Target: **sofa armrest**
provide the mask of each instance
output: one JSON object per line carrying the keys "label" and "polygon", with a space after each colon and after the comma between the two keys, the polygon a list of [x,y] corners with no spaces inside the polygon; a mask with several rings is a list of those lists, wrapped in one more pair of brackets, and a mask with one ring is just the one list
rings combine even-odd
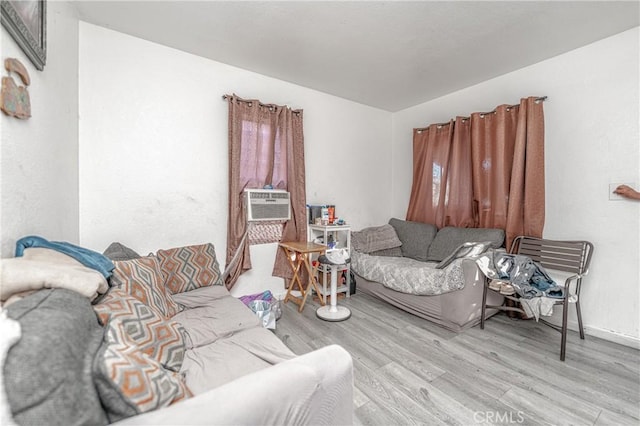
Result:
{"label": "sofa armrest", "polygon": [[351,355],[340,346],[331,345],[242,377],[216,388],[169,407],[125,419],[115,424],[120,425],[174,425],[178,424],[199,425],[228,424],[239,425],[281,425],[290,424],[345,425],[353,423],[353,369]]}

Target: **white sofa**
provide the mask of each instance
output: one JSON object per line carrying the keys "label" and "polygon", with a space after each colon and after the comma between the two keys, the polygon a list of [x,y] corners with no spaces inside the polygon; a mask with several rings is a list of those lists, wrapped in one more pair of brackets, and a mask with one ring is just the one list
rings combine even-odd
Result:
{"label": "white sofa", "polygon": [[[217,424],[252,425],[353,424],[353,374],[351,357],[343,348],[333,345],[297,357],[270,330],[263,328],[257,316],[222,285],[216,265],[186,265],[189,271],[202,267],[213,281],[179,293],[157,296],[165,288],[176,288],[170,268],[175,264],[160,255],[116,262],[109,292],[93,303],[84,294],[64,288],[42,289],[4,307],[9,319],[21,324],[21,337],[9,350],[3,366],[5,390],[11,415],[17,424],[92,424],[148,425]],[[195,246],[195,253],[203,248],[214,257],[212,245]]]}

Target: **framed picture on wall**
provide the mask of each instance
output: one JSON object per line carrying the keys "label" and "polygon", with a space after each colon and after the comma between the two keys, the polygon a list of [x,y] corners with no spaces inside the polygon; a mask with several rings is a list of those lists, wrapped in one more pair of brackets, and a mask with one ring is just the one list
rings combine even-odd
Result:
{"label": "framed picture on wall", "polygon": [[1,0],[1,23],[10,34],[38,70],[43,70],[46,60],[46,0]]}

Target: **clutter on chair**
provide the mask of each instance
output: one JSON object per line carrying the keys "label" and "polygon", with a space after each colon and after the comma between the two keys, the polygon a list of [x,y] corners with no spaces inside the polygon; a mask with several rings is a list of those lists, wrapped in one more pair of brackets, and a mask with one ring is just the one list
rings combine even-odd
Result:
{"label": "clutter on chair", "polygon": [[[510,253],[511,258],[504,257],[510,262],[511,274],[504,274],[507,268],[497,260],[489,258],[488,262],[494,261],[492,267],[481,267],[487,276],[483,292],[482,313],[480,325],[484,329],[484,313],[487,308],[503,310],[509,312],[517,312],[527,315],[546,310],[548,314],[556,304],[563,307],[562,325],[558,326],[540,318],[539,321],[561,332],[561,343],[560,360],[565,361],[569,303],[575,303],[580,337],[584,340],[584,331],[580,306],[580,293],[583,277],[587,274],[593,251],[593,245],[586,241],[567,241],[553,240],[524,236],[520,236],[513,240]],[[498,291],[507,299],[515,303],[499,306],[487,304],[487,290]],[[547,270],[570,274],[561,285],[556,285],[546,272]],[[495,271],[488,273],[487,269]],[[505,276],[499,276],[501,271]]]}

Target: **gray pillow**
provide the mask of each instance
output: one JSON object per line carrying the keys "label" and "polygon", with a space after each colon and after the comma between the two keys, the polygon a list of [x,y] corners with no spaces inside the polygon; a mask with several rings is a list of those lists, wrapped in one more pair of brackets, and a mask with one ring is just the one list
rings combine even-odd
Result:
{"label": "gray pillow", "polygon": [[425,262],[427,259],[429,248],[437,232],[437,228],[431,224],[402,220],[395,218],[391,218],[389,223],[395,230],[402,244],[402,256]]}
{"label": "gray pillow", "polygon": [[104,255],[113,261],[123,261],[135,259],[142,257],[138,253],[122,244],[118,242],[114,242],[109,245],[109,247],[104,251],[103,255]]}
{"label": "gray pillow", "polygon": [[456,250],[461,245],[468,242],[486,242],[491,244],[491,247],[496,248],[502,247],[505,235],[503,229],[475,228],[445,227],[438,231],[429,249],[427,260],[440,262]]}
{"label": "gray pillow", "polygon": [[491,242],[467,242],[460,246],[439,263],[434,267],[437,269],[442,269],[449,265],[454,260],[466,257],[476,257],[483,253],[491,247]]}
{"label": "gray pillow", "polygon": [[87,298],[75,292],[64,289],[46,289],[35,293],[7,306],[8,316],[21,324],[21,338],[9,351],[3,368],[7,398],[15,421],[19,424],[104,425],[108,422],[93,382],[92,373],[92,363],[101,343],[103,331]]}
{"label": "gray pillow", "polygon": [[351,243],[354,249],[359,252],[368,253],[400,247],[402,243],[399,239],[395,230],[389,223],[381,226],[366,228],[360,231],[351,232]]}

